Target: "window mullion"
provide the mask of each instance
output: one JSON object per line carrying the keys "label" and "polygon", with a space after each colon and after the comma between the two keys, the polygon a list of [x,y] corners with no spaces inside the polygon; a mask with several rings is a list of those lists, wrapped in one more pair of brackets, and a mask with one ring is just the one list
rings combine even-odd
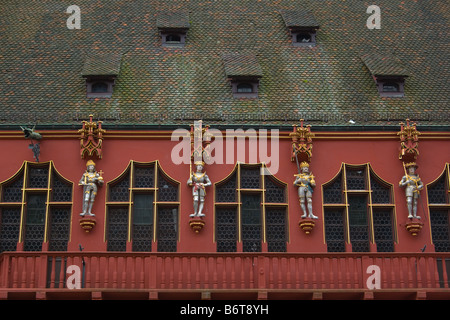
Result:
{"label": "window mullion", "polygon": [[25,201],[26,201],[25,194],[26,184],[28,173],[28,161],[26,161],[25,164],[23,179],[22,194],[21,212],[20,217],[20,221],[19,238],[19,242],[23,242],[24,239],[23,238],[24,221]]}
{"label": "window mullion", "polygon": [[128,223],[127,236],[128,242],[131,242],[131,232],[132,220],[132,216],[133,190],[133,185],[134,165],[135,167],[134,161],[131,161],[129,189],[128,206]]}

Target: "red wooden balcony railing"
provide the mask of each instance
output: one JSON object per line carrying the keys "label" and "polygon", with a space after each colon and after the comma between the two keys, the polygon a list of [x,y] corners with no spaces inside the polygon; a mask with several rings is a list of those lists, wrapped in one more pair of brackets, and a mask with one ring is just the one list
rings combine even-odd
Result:
{"label": "red wooden balcony railing", "polygon": [[19,288],[66,288],[66,279],[73,273],[65,273],[70,265],[78,265],[83,272],[83,288],[90,289],[151,289],[160,290],[225,289],[229,290],[238,289],[282,289],[286,290],[307,289],[315,290],[332,289],[367,289],[367,279],[372,273],[368,267],[374,265],[379,267],[380,289],[436,288],[449,289],[450,283],[450,253],[255,253],[148,253],[86,252],[5,252],[0,255],[0,290]]}

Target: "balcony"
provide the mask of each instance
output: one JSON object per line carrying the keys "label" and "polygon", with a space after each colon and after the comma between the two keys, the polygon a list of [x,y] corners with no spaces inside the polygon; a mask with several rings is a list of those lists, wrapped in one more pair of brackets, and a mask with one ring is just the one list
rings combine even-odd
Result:
{"label": "balcony", "polygon": [[[378,299],[450,299],[450,253],[134,253],[112,252],[5,252],[0,255],[0,299],[188,299]],[[81,274],[81,289],[66,288],[66,281],[74,272],[66,272],[70,265],[78,266]],[[379,289],[368,288],[368,282],[372,282],[371,265],[379,266]]]}

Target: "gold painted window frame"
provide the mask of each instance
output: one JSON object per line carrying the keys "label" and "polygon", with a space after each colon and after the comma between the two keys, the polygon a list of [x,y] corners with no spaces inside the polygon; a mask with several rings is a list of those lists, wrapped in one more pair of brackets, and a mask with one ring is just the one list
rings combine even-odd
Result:
{"label": "gold painted window frame", "polygon": [[[108,225],[108,206],[119,206],[123,207],[127,206],[128,210],[127,233],[127,243],[132,242],[133,200],[133,196],[135,193],[146,192],[153,192],[154,196],[153,203],[153,237],[152,241],[154,244],[157,240],[158,220],[158,209],[160,206],[171,205],[177,207],[177,242],[180,242],[180,182],[169,176],[162,167],[159,161],[143,162],[131,160],[121,174],[107,183],[105,207],[104,234],[104,242],[107,243]],[[177,186],[178,201],[158,201],[158,182],[159,170],[166,179]],[[154,171],[154,187],[148,188],[140,188],[134,187],[134,172],[136,167],[153,167]],[[111,186],[123,179],[127,175],[129,175],[130,179],[128,191],[128,201],[109,201],[109,192]]]}
{"label": "gold painted window frame", "polygon": [[[261,226],[263,235],[262,240],[263,243],[267,243],[266,232],[266,207],[282,207],[286,208],[286,242],[290,243],[289,213],[288,184],[279,179],[272,174],[267,174],[271,172],[264,163],[254,163],[250,164],[237,161],[233,169],[226,177],[214,184],[214,207],[213,222],[216,227],[216,207],[237,207],[237,217],[236,221],[237,227],[237,237],[236,241],[241,244],[242,240],[242,227],[241,220],[242,222],[241,211],[242,207],[241,196],[241,192],[250,193],[261,193],[261,220],[262,218]],[[266,203],[265,196],[266,191],[265,184],[265,176],[267,175],[274,179],[276,183],[281,185],[284,189],[285,198],[285,202],[281,203]],[[265,175],[260,174],[261,180],[261,188],[241,188],[241,167],[264,169]],[[227,182],[235,173],[236,175],[236,196],[237,202],[216,202],[216,188],[220,187],[222,184]],[[217,244],[216,233],[216,229],[214,226],[213,231],[213,242]]]}
{"label": "gold painted window frame", "polygon": [[[427,199],[428,206],[427,210],[428,216],[428,222],[431,241],[434,245],[433,238],[431,222],[431,210],[434,209],[441,209],[445,210],[446,208],[449,212],[449,216],[450,214],[450,163],[445,163],[444,168],[437,178],[430,182],[431,183],[426,184],[425,192]],[[431,203],[429,200],[428,193],[428,189],[433,186],[436,182],[440,180],[444,175],[446,176],[447,196],[447,204],[441,204]],[[450,216],[449,218],[449,225],[450,223]],[[450,229],[450,224],[449,227]]]}
{"label": "gold painted window frame", "polygon": [[[61,175],[54,165],[53,161],[39,162],[24,161],[21,167],[9,178],[1,182],[0,183],[0,192],[1,198],[0,203],[0,207],[16,207],[20,206],[20,217],[18,243],[23,243],[26,217],[27,200],[27,194],[34,192],[46,194],[46,203],[44,229],[44,238],[43,243],[47,243],[49,240],[49,221],[51,208],[56,207],[70,207],[69,235],[68,242],[71,242],[72,229],[73,199],[74,187],[74,183]],[[71,186],[71,201],[67,202],[59,201],[51,201],[51,195],[53,190],[52,185],[54,179],[54,175],[56,175],[66,183]],[[23,172],[23,176],[21,202],[4,202],[3,195],[4,187],[9,185],[9,183],[16,180]],[[48,169],[47,188],[32,188],[28,187],[30,167],[44,168],[47,167]]]}
{"label": "gold painted window frame", "polygon": [[[393,239],[394,243],[398,243],[398,235],[396,221],[397,221],[396,214],[395,198],[393,184],[390,183],[381,178],[373,169],[370,162],[361,164],[350,164],[342,162],[338,172],[334,176],[333,178],[321,185],[322,207],[322,215],[325,221],[325,212],[326,208],[344,208],[344,239],[346,244],[351,244],[350,237],[349,210],[348,194],[367,194],[368,217],[369,237],[369,242],[376,245],[373,218],[373,208],[388,208],[392,210],[392,225]],[[343,203],[324,203],[324,189],[335,181],[342,173],[342,179],[343,179],[341,192],[343,193]],[[366,190],[349,190],[347,187],[347,172],[348,168],[355,169],[363,168],[365,172],[365,176]],[[374,204],[372,200],[371,174],[373,174],[378,183],[390,189],[390,203],[386,204]],[[326,244],[325,223],[323,223],[323,243]]]}

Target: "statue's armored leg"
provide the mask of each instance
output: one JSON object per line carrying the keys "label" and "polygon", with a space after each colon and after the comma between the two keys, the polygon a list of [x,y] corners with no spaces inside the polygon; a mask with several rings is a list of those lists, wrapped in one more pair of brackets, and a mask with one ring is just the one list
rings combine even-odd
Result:
{"label": "statue's armored leg", "polygon": [[198,201],[197,197],[194,197],[193,208],[194,206],[194,213],[190,215],[190,217],[194,217],[197,216],[198,208]]}
{"label": "statue's armored leg", "polygon": [[201,217],[205,216],[202,212],[204,204],[204,200],[202,199],[201,198],[200,203],[197,216]]}
{"label": "statue's armored leg", "polygon": [[412,205],[412,197],[407,197],[407,203],[408,211],[409,213],[408,218],[412,219],[413,218],[412,211],[413,211],[412,208],[413,210]]}
{"label": "statue's armored leg", "polygon": [[313,214],[312,205],[312,200],[309,196],[307,199],[308,207],[309,214],[309,218],[316,219],[318,219],[318,217]]}
{"label": "statue's armored leg", "polygon": [[305,204],[305,197],[300,197],[300,204],[303,214],[301,217],[302,218],[306,218],[307,216],[307,210]]}
{"label": "statue's armored leg", "polygon": [[95,216],[95,214],[92,214],[92,208],[95,198],[96,194],[93,192],[90,198],[89,204],[88,207],[88,213],[86,213],[90,216]]}
{"label": "statue's armored leg", "polygon": [[85,193],[83,196],[83,211],[80,215],[80,216],[84,216],[87,212],[88,208],[89,197],[89,193]]}
{"label": "statue's armored leg", "polygon": [[417,210],[418,202],[418,198],[416,197],[414,197],[413,208],[413,217],[418,219],[422,219],[421,218],[420,216],[417,216]]}

